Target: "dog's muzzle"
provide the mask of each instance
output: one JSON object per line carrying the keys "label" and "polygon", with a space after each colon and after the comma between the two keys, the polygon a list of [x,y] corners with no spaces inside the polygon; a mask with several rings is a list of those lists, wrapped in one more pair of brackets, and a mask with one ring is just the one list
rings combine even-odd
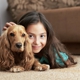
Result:
{"label": "dog's muzzle", "polygon": [[16,47],[19,48],[23,47],[21,46],[23,45],[19,42],[20,43],[16,43]]}

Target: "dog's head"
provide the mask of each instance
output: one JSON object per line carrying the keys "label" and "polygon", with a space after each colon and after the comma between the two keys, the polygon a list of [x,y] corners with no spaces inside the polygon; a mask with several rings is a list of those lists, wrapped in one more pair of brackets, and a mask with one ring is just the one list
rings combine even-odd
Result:
{"label": "dog's head", "polygon": [[23,52],[24,50],[26,40],[28,40],[28,36],[26,32],[24,27],[21,25],[14,25],[9,27],[7,32],[7,36],[11,50],[14,52]]}

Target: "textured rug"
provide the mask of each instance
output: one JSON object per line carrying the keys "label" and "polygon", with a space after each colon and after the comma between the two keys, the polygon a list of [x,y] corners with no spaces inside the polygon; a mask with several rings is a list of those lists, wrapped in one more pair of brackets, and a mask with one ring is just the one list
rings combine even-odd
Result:
{"label": "textured rug", "polygon": [[74,66],[68,67],[70,68],[56,69],[52,69],[45,71],[28,71],[17,73],[4,72],[0,72],[0,80],[80,80],[80,55],[76,56],[74,56],[76,61],[77,61],[77,64]]}

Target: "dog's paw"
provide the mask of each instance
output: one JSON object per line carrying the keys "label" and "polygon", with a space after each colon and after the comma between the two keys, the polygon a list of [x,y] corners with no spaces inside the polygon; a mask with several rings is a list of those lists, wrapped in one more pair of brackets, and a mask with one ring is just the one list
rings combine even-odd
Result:
{"label": "dog's paw", "polygon": [[39,65],[36,67],[35,68],[36,71],[43,71],[51,69],[50,68],[50,66],[45,64],[40,64],[42,65]]}
{"label": "dog's paw", "polygon": [[20,66],[12,66],[14,67],[10,68],[10,72],[20,72],[24,71],[24,68]]}

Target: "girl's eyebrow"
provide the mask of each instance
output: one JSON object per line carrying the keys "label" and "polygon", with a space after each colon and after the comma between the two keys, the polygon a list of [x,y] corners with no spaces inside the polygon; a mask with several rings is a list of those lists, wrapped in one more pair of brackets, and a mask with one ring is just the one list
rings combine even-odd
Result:
{"label": "girl's eyebrow", "polygon": [[40,34],[46,34],[46,32],[42,33]]}
{"label": "girl's eyebrow", "polygon": [[[28,32],[28,34],[32,34],[35,35],[35,33]],[[45,32],[41,33],[39,34],[48,34]]]}

